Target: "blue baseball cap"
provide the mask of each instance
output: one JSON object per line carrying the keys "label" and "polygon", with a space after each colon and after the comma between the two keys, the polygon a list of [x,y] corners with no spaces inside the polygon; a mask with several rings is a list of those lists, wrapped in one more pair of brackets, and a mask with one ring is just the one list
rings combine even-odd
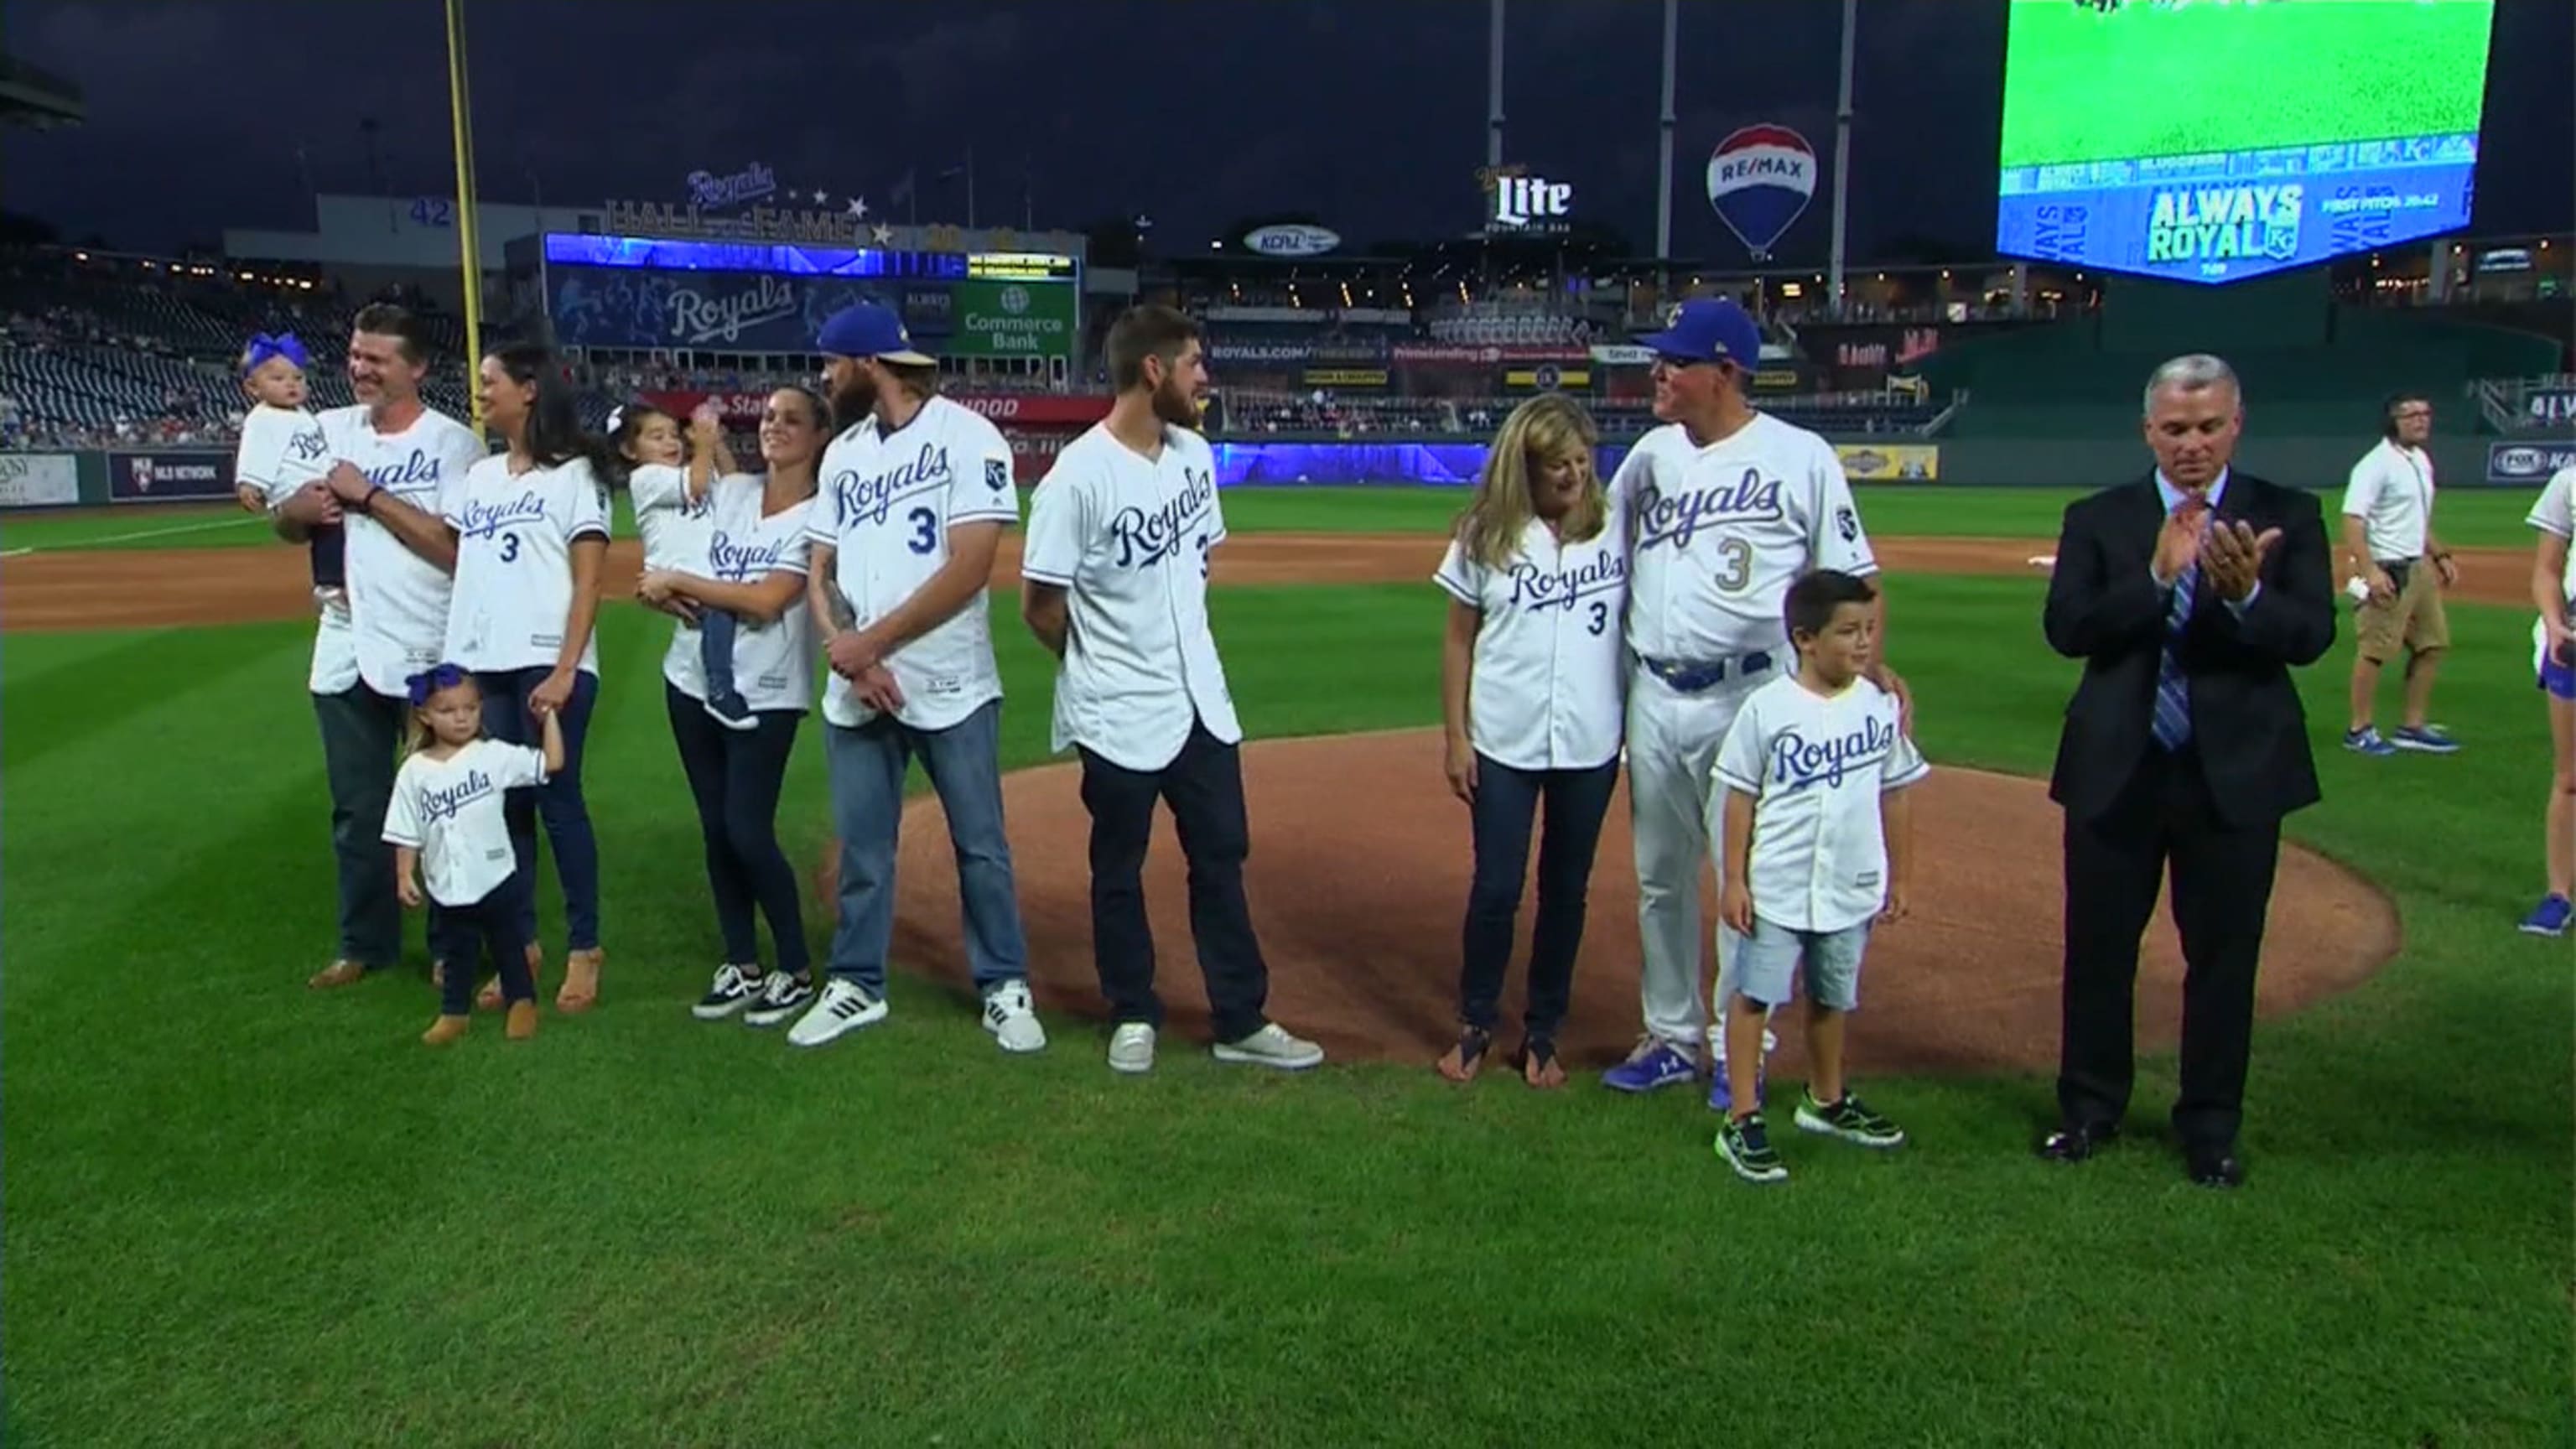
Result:
{"label": "blue baseball cap", "polygon": [[875,360],[902,365],[933,366],[936,360],[914,349],[906,329],[895,311],[879,303],[860,302],[841,309],[825,321],[817,337],[817,350],[826,355]]}
{"label": "blue baseball cap", "polygon": [[1635,338],[1637,343],[1664,357],[1700,362],[1729,361],[1749,370],[1758,367],[1761,341],[1758,325],[1740,305],[1729,299],[1700,299],[1683,302],[1669,314],[1667,329]]}

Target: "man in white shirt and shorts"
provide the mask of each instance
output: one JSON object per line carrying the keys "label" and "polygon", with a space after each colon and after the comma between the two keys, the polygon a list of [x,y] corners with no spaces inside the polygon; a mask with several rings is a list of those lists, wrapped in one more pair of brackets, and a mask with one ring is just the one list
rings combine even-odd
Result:
{"label": "man in white shirt and shorts", "polygon": [[[2440,590],[2456,583],[2455,564],[2433,528],[2435,477],[2427,442],[2432,426],[2432,404],[2419,394],[2400,393],[2385,403],[2383,437],[2352,468],[2342,506],[2342,535],[2356,602],[2358,643],[2350,684],[2350,724],[2343,741],[2347,751],[2383,757],[2402,751],[2449,755],[2459,748],[2448,733],[2426,722],[2434,681],[2450,639]],[[2375,696],[2382,667],[2402,650],[2406,656],[2403,724],[2385,737],[2375,727]]]}

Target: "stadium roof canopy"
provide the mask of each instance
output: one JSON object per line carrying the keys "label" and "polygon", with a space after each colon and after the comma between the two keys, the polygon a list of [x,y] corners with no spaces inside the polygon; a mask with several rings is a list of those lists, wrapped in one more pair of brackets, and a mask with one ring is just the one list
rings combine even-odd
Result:
{"label": "stadium roof canopy", "polygon": [[0,123],[39,128],[82,123],[86,121],[86,108],[80,90],[68,80],[5,55],[0,55]]}

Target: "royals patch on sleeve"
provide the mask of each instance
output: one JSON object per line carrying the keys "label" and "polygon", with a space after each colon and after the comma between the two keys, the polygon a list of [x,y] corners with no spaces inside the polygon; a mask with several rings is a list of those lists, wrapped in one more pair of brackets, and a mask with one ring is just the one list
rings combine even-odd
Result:
{"label": "royals patch on sleeve", "polygon": [[996,492],[1002,491],[1008,486],[1010,479],[1009,466],[1004,459],[986,459],[984,466],[984,476],[987,487]]}

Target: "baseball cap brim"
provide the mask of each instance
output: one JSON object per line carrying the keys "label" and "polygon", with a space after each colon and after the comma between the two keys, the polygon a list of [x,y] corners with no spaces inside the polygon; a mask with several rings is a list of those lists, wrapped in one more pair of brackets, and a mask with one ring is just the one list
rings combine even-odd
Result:
{"label": "baseball cap brim", "polygon": [[936,366],[936,359],[912,349],[881,353],[853,353],[837,352],[825,347],[821,354],[827,357],[843,356],[859,359],[872,358],[878,361],[900,365],[919,366]]}

